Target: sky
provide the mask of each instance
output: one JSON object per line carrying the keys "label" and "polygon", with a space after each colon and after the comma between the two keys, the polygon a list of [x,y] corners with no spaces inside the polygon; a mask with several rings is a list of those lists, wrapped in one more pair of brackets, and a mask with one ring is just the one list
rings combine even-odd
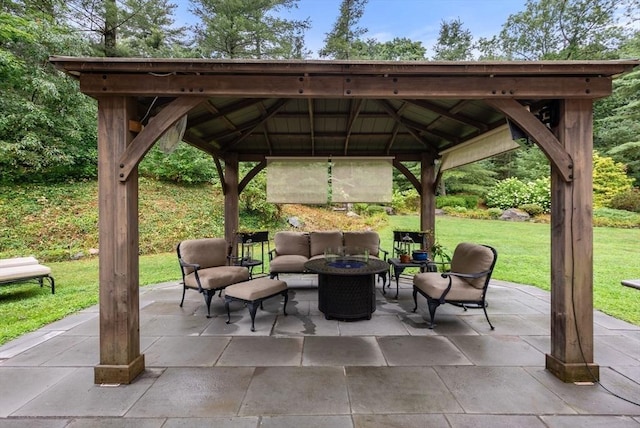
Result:
{"label": "sky", "polygon": [[[466,29],[470,30],[475,40],[481,37],[490,37],[498,33],[509,15],[523,11],[526,0],[369,0],[365,7],[365,12],[358,25],[369,30],[362,38],[373,38],[381,42],[389,41],[396,37],[405,37],[415,41],[420,41],[427,50],[427,57],[434,56],[431,48],[437,39],[441,22],[460,19]],[[317,52],[322,48],[326,34],[331,30],[339,14],[341,0],[299,0],[297,9],[282,16],[291,19],[301,19],[310,18],[312,27],[306,34],[307,48],[313,51],[312,58],[318,58]],[[180,25],[188,25],[193,23],[195,18],[189,14],[189,0],[172,0],[178,5],[176,23]]]}

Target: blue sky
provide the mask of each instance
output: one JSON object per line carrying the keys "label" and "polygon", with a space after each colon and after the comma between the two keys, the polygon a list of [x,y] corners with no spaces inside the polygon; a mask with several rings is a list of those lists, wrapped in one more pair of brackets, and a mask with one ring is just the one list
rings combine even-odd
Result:
{"label": "blue sky", "polygon": [[[398,37],[406,37],[415,41],[421,41],[428,50],[426,55],[430,58],[433,54],[431,48],[437,39],[441,22],[459,18],[476,39],[480,37],[490,37],[498,33],[509,15],[523,11],[526,0],[369,0],[359,25],[368,29],[365,38],[374,38],[382,42]],[[326,33],[331,30],[339,14],[340,0],[300,0],[297,9],[284,16],[289,18],[300,19],[310,18],[312,28],[307,33],[306,39],[307,47],[313,51],[313,57],[317,59],[317,51],[323,46]],[[173,0],[178,6],[177,22],[182,25],[193,23],[193,18],[188,16],[189,0]]]}

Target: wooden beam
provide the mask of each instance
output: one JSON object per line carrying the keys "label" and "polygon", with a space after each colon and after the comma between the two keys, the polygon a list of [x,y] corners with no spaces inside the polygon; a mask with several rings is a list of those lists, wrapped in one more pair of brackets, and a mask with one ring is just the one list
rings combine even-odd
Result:
{"label": "wooden beam", "polygon": [[435,237],[435,210],[436,206],[435,181],[436,177],[435,166],[435,160],[433,156],[424,153],[421,162],[421,182],[420,215],[420,231],[432,231],[424,237],[429,242],[426,242],[426,248],[430,249],[434,243]]}
{"label": "wooden beam", "polygon": [[238,231],[239,223],[239,165],[237,153],[229,153],[225,158],[224,176],[225,180],[224,184],[226,190],[224,196],[225,203],[224,210],[224,222],[225,238],[228,244],[232,246],[234,256],[236,251],[236,235]]}
{"label": "wooden beam", "polygon": [[238,187],[240,188],[238,190],[240,194],[248,184],[258,173],[264,169],[267,165],[266,159],[264,159],[250,170],[240,182]]}
{"label": "wooden beam", "polygon": [[594,363],[593,336],[593,239],[592,216],[592,178],[593,170],[592,151],[593,147],[592,132],[592,102],[588,100],[564,100],[561,104],[561,119],[558,127],[559,139],[574,160],[573,181],[569,182],[563,179],[557,167],[552,167],[551,176],[551,344],[550,353],[546,355],[546,368],[564,382],[586,381],[590,382],[599,380],[599,367]]}
{"label": "wooden beam", "polygon": [[225,152],[231,149],[240,143],[249,136],[257,129],[266,122],[272,117],[290,101],[289,99],[279,99],[263,113],[258,119],[254,120],[242,125],[241,128],[245,132],[241,134],[238,138],[225,146],[223,151]]}
{"label": "wooden beam", "polygon": [[484,123],[458,113],[452,113],[451,110],[440,106],[432,102],[425,100],[416,100],[408,99],[404,101],[423,109],[431,111],[439,115],[455,121],[459,123],[473,127],[481,131],[488,131],[488,126]]}
{"label": "wooden beam", "polygon": [[514,99],[488,99],[484,101],[492,107],[502,112],[514,122],[534,140],[541,149],[547,156],[553,166],[555,166],[563,179],[568,182],[572,180],[573,175],[572,170],[573,166],[573,162],[569,154],[550,130],[522,105]]}
{"label": "wooden beam", "polygon": [[166,105],[146,127],[135,138],[122,154],[119,157],[119,177],[120,181],[127,181],[131,173],[137,166],[144,156],[165,131],[193,108],[207,99],[200,97],[187,97],[183,96],[175,99],[170,104]]}
{"label": "wooden beam", "polygon": [[138,183],[137,168],[133,168],[125,182],[120,182],[118,160],[131,144],[134,135],[128,130],[128,123],[136,114],[134,99],[122,97],[100,97],[98,101],[98,167],[99,251],[100,363],[94,368],[94,383],[99,384],[128,384],[145,369],[144,356],[140,352],[139,313],[139,286]]}
{"label": "wooden beam", "polygon": [[352,100],[346,132],[345,133],[344,148],[343,152],[344,156],[348,156],[348,150],[349,140],[350,136],[353,131],[353,127],[362,107],[362,99],[358,99],[354,101]]}
{"label": "wooden beam", "polygon": [[611,79],[606,77],[528,76],[519,77],[487,76],[403,76],[397,77],[349,75],[345,76],[306,76],[258,74],[254,75],[235,74],[227,75],[179,75],[173,74],[161,77],[151,77],[145,74],[81,74],[80,79],[81,92],[94,96],[113,94],[133,96],[154,96],[160,94],[164,96],[245,96],[249,94],[253,97],[319,98],[354,97],[392,99],[449,98],[483,99],[488,98],[599,98],[611,94]]}

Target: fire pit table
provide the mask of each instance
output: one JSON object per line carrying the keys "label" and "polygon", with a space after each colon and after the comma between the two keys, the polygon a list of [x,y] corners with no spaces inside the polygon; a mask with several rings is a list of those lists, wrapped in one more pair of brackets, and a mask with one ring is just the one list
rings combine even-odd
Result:
{"label": "fire pit table", "polygon": [[371,258],[350,257],[346,256],[315,259],[305,263],[305,269],[318,275],[318,309],[324,313],[326,319],[371,319],[372,313],[376,310],[375,287],[375,275],[388,270],[390,265],[385,261]]}

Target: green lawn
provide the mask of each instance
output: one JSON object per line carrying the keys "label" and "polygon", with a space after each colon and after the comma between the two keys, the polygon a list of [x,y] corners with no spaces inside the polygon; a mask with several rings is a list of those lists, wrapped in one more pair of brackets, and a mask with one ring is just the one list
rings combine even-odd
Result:
{"label": "green lawn", "polygon": [[[488,244],[496,248],[499,254],[493,278],[532,285],[548,290],[550,286],[550,226],[546,224],[463,219],[450,217],[438,217],[436,223],[437,239],[451,251],[459,241],[469,241]],[[33,284],[0,286],[0,344],[82,309],[97,303],[98,299],[98,260],[91,259],[70,262],[48,263],[56,280],[56,295],[51,295],[48,289],[41,289]],[[594,228],[594,305],[597,309],[621,319],[640,325],[640,291],[621,286],[620,280],[640,277],[638,266],[638,243],[640,239],[640,229]],[[177,280],[180,274],[176,256],[174,252],[140,257],[140,281],[141,285]],[[392,231],[398,229],[419,230],[419,220],[417,216],[391,216],[387,226],[379,230],[383,248],[391,250]],[[181,296],[176,293],[176,305]]]}

